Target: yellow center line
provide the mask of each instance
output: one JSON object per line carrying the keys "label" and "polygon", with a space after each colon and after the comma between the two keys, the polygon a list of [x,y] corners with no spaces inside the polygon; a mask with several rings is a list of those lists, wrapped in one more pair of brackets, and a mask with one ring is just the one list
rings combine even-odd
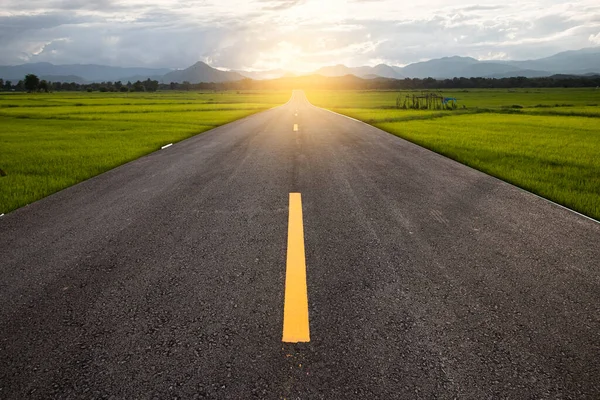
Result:
{"label": "yellow center line", "polygon": [[297,132],[298,130],[298,124],[294,124],[293,127],[293,131]]}
{"label": "yellow center line", "polygon": [[308,307],[305,254],[301,197],[301,193],[290,193],[289,198],[289,213],[287,259],[285,289],[283,335],[282,342],[310,342]]}

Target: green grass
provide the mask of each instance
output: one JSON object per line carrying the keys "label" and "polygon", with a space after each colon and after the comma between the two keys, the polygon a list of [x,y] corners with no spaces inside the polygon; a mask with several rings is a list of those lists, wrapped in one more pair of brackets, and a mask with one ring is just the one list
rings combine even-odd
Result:
{"label": "green grass", "polygon": [[219,93],[169,92],[165,93],[105,93],[0,94],[0,167],[7,175],[0,177],[0,213],[6,213],[65,188],[159,149],[164,144],[177,142],[210,129],[284,103],[290,97],[288,92]]}
{"label": "green grass", "polygon": [[[453,111],[402,110],[394,108],[398,92],[352,91],[329,92],[325,91],[306,93],[312,103],[366,122],[391,133],[518,186],[596,219],[600,221],[600,106],[600,89],[530,89],[513,91],[501,90],[481,90],[442,92],[449,97],[458,97],[461,109]],[[512,108],[516,104],[523,108]]]}
{"label": "green grass", "polygon": [[[579,107],[591,105],[600,106],[600,91],[593,88],[583,88],[581,89],[518,89],[514,90],[498,89],[484,89],[444,90],[440,91],[445,97],[454,97],[458,99],[460,108],[464,105],[468,108],[494,108],[516,104],[525,107],[566,105]],[[348,107],[373,109],[374,108],[395,108],[396,99],[399,94],[403,96],[407,94],[420,93],[420,91],[341,91],[317,91],[307,92],[310,101],[314,104],[322,104],[332,108],[344,108]]]}

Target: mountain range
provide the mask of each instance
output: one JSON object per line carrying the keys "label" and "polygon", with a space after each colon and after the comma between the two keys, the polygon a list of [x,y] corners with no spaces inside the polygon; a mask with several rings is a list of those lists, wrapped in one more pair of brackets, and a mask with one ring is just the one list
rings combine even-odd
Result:
{"label": "mountain range", "polygon": [[42,79],[57,81],[61,78],[67,78],[72,79],[77,76],[78,80],[73,80],[78,83],[91,82],[114,81],[129,77],[133,78],[137,76],[142,77],[163,76],[172,70],[165,68],[154,69],[152,68],[132,68],[114,67],[92,64],[55,65],[47,62],[41,62],[12,66],[0,66],[0,78],[7,80],[16,80],[23,79],[25,74],[36,74]]}
{"label": "mountain range", "polygon": [[215,82],[238,81],[246,78],[245,76],[233,71],[224,71],[211,67],[205,63],[201,62],[198,62],[193,65],[183,70],[174,70],[164,75],[159,81],[166,83],[175,82],[180,83],[187,81],[191,83],[210,82]]}
{"label": "mountain range", "polygon": [[[375,66],[349,67],[343,65],[325,66],[309,74],[330,77],[352,75],[365,79],[384,77],[396,79],[413,78],[426,78],[430,77],[440,79],[459,77],[475,77],[500,78],[517,76],[540,77],[559,74],[582,75],[600,72],[600,46],[578,50],[562,52],[549,57],[525,61],[487,60],[482,61],[469,57],[446,57],[410,64],[403,67],[380,64]],[[90,64],[54,65],[49,63],[34,63],[12,66],[0,66],[0,79],[16,81],[22,79],[26,74],[33,73],[46,80],[55,81],[85,83],[107,81],[133,81],[150,79],[165,83],[187,81],[191,83],[236,81],[247,78],[259,80],[295,76],[294,73],[280,69],[268,71],[225,71],[214,68],[201,61],[185,69],[175,70],[160,68],[128,68]]]}
{"label": "mountain range", "polygon": [[580,50],[563,52],[546,58],[522,61],[481,61],[474,58],[457,56],[434,59],[427,61],[410,64],[404,67],[392,66],[381,64],[374,67],[358,67],[352,68],[341,65],[320,68],[314,73],[326,76],[341,76],[351,74],[363,78],[383,77],[396,79],[411,78],[431,78],[444,79],[458,77],[476,77],[499,78],[518,76],[533,77],[549,76],[558,74],[581,75],[592,73],[600,73],[600,47],[593,47]]}
{"label": "mountain range", "polygon": [[354,75],[363,78],[373,78],[380,77],[398,79],[402,79],[406,77],[402,72],[402,68],[399,67],[389,66],[385,64],[380,64],[373,67],[368,66],[356,67],[348,67],[341,65],[323,67],[314,72],[314,74],[330,77],[349,75]]}

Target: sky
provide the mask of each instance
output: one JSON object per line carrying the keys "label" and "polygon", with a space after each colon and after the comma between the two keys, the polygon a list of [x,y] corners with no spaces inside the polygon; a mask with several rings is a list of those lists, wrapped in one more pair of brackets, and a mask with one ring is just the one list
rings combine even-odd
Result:
{"label": "sky", "polygon": [[565,1],[543,0],[498,0],[470,2],[451,0],[403,1],[397,0],[223,0],[0,0],[0,65],[13,65],[31,62],[50,62],[56,64],[98,64],[118,66],[185,68],[200,60],[220,69],[255,70],[283,69],[300,72],[307,72],[326,65],[344,64],[348,66],[375,65],[381,63],[400,66],[429,59],[457,55],[485,59],[509,59],[520,60],[546,57],[561,51],[600,46],[600,2],[596,0]]}

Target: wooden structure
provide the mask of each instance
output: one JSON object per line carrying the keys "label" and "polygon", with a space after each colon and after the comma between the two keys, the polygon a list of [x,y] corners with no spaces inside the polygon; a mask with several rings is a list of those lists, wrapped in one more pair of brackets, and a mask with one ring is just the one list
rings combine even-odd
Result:
{"label": "wooden structure", "polygon": [[399,95],[396,100],[396,107],[400,109],[409,109],[432,110],[456,109],[458,101],[456,98],[446,97],[439,93],[431,92],[422,92],[419,94],[407,94],[403,99],[401,95]]}

